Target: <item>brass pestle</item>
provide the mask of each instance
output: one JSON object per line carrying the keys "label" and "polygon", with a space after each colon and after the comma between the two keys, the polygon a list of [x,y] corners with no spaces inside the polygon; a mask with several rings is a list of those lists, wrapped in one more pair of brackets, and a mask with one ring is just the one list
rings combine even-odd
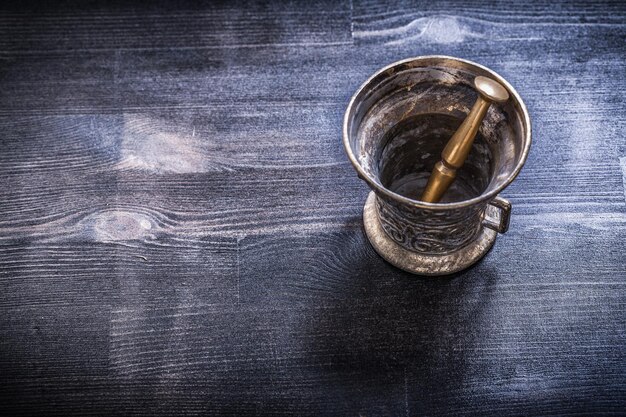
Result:
{"label": "brass pestle", "polygon": [[493,102],[500,103],[506,102],[509,98],[507,90],[499,83],[489,78],[482,76],[477,76],[474,80],[474,85],[479,95],[470,112],[446,145],[441,155],[442,159],[436,163],[420,200],[437,204],[455,179],[458,169],[462,167],[469,154],[477,132],[489,107]]}

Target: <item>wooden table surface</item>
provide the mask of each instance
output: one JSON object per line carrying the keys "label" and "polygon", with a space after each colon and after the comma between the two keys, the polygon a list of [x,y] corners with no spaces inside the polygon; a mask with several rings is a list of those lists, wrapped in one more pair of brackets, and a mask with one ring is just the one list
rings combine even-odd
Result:
{"label": "wooden table surface", "polygon": [[[3,5],[0,17],[0,410],[14,414],[79,415],[313,415],[317,416],[528,415],[624,415],[626,411],[626,106],[626,4],[622,2],[510,2],[308,1],[268,3],[120,2]],[[477,61],[503,75],[525,99],[533,122],[533,143],[527,164],[516,181],[502,194],[514,204],[510,230],[477,266],[452,278],[421,278],[399,271],[378,257],[364,236],[361,215],[368,189],[349,164],[341,142],[341,120],[351,94],[376,69],[402,58],[441,53]]]}

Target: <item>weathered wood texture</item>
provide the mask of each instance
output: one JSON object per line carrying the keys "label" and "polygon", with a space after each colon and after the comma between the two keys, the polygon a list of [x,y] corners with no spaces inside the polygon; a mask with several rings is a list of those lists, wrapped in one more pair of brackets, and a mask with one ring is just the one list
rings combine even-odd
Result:
{"label": "weathered wood texture", "polygon": [[[11,414],[82,415],[393,415],[624,415],[626,408],[626,118],[626,7],[624,2],[420,2],[354,1],[272,3],[132,2],[3,5],[0,20],[0,409]],[[350,95],[374,70],[398,59],[425,54],[449,54],[487,64],[510,81],[525,99],[533,120],[534,145],[521,176],[503,193],[515,205],[511,228],[481,263],[456,277],[441,279],[416,278],[391,267],[376,255],[362,233],[361,212],[368,188],[358,180],[341,147],[340,122]]]}

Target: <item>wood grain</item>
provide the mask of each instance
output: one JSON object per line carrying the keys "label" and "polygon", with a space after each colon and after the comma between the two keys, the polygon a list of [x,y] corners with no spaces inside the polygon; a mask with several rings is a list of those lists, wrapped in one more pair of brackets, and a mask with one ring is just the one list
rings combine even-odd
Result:
{"label": "wood grain", "polygon": [[[323,1],[319,2],[157,2],[22,2],[0,6],[0,410],[9,415],[357,415],[361,416],[482,415],[623,415],[626,404],[626,152],[625,67],[626,7],[620,1],[500,2]],[[369,190],[348,163],[341,141],[342,116],[350,96],[374,70],[404,57],[443,53],[477,61],[503,75],[523,96],[533,120],[533,145],[524,171],[502,194],[514,203],[510,230],[478,265],[456,276],[436,280],[410,276],[383,261],[368,243],[362,228],[362,207]]]}
{"label": "wood grain", "polygon": [[150,4],[136,5],[125,2],[92,4],[86,5],[82,2],[70,1],[60,5],[44,5],[40,2],[15,8],[7,5],[0,20],[0,30],[12,36],[1,37],[0,50],[10,52],[64,50],[91,50],[203,48],[225,49],[235,47],[294,44],[319,45],[330,43],[351,43],[349,3],[327,1],[305,2],[286,8],[279,3],[265,3],[250,1],[236,3],[218,2],[200,7],[194,1],[168,2],[160,1]]}

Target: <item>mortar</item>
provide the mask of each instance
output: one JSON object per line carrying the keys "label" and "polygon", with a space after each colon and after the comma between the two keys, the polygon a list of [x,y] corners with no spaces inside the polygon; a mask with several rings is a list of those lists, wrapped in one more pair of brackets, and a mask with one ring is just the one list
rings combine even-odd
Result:
{"label": "mortar", "polygon": [[[505,233],[508,228],[511,204],[497,195],[514,180],[526,160],[531,142],[531,125],[527,110],[520,96],[506,80],[486,67],[466,60],[444,56],[425,56],[399,61],[379,70],[360,87],[350,101],[344,118],[343,139],[347,153],[358,174],[372,189],[364,208],[365,231],[375,250],[387,261],[407,271],[422,275],[446,275],[465,269],[483,257],[493,245],[498,233]],[[469,112],[478,95],[473,86],[473,78],[480,75],[491,78],[506,88],[510,96],[508,101],[491,105],[480,128],[469,156],[451,187],[439,203],[427,203],[419,200],[433,167],[440,159],[443,148]]]}

